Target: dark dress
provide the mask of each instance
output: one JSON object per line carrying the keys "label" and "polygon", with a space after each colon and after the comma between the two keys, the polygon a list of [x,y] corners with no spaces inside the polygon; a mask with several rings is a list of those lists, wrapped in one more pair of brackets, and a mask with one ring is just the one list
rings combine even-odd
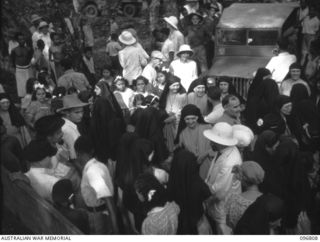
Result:
{"label": "dark dress", "polygon": [[136,124],[135,131],[139,136],[140,138],[144,138],[152,142],[154,146],[154,156],[153,161],[155,165],[159,165],[168,158],[169,152],[166,146],[165,141],[162,130],[163,130],[163,123],[160,121],[163,119],[160,111],[153,107],[149,107],[142,110],[136,115],[136,121],[135,119]]}
{"label": "dark dress", "polygon": [[299,212],[308,210],[310,203],[311,194],[310,193],[311,189],[308,181],[307,174],[305,167],[302,161],[302,155],[298,148],[298,145],[289,138],[283,138],[276,150],[274,157],[275,165],[271,175],[275,178],[273,188],[277,189],[270,189],[269,193],[270,192],[274,194],[283,199],[286,207],[286,211],[283,219],[283,223],[286,228],[293,228],[296,226]]}
{"label": "dark dress", "polygon": [[180,209],[180,213],[178,219],[178,230],[177,234],[198,234],[197,228],[197,224],[202,216],[204,212],[202,205],[203,201],[210,197],[211,195],[209,188],[204,181],[200,178],[199,173],[199,167],[196,161],[196,157],[190,152],[185,150],[180,150],[176,152],[173,160],[169,178],[168,189],[170,199],[174,201],[179,205]]}
{"label": "dark dress", "polygon": [[263,118],[264,116],[272,111],[275,103],[276,98],[279,94],[278,87],[274,80],[270,79],[263,80],[264,77],[270,74],[270,71],[264,68],[259,68],[255,77],[250,87],[248,92],[246,108],[245,113],[246,124],[252,129],[254,133],[257,133],[257,127],[256,123],[259,118]]}
{"label": "dark dress", "polygon": [[271,194],[264,194],[256,199],[254,203],[249,206],[239,221],[234,231],[234,234],[239,235],[269,235],[270,233],[269,222],[279,219],[282,215],[284,211],[284,205],[282,200],[275,196]]}
{"label": "dark dress", "polygon": [[89,221],[88,215],[86,211],[81,209],[72,209],[64,207],[57,205],[55,205],[55,208],[72,223],[77,227],[85,234],[90,234],[90,230]]}

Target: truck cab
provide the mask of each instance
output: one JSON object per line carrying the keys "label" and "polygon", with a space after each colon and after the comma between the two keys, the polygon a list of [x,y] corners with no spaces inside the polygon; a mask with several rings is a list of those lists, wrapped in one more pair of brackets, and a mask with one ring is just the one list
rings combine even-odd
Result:
{"label": "truck cab", "polygon": [[215,56],[210,70],[209,75],[218,78],[224,76],[231,77],[236,88],[239,94],[246,98],[249,86],[255,71],[260,67],[265,67],[272,57],[274,48],[276,47],[277,40],[281,38],[283,32],[295,23],[296,15],[297,3],[236,3],[225,9],[216,30]]}

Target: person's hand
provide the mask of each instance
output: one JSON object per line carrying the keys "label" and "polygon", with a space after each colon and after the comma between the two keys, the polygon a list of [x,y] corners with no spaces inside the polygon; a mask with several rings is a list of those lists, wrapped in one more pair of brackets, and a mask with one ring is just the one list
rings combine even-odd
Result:
{"label": "person's hand", "polygon": [[200,155],[199,156],[197,160],[198,165],[199,164],[202,164],[207,157],[209,156],[209,152],[205,152],[204,154]]}
{"label": "person's hand", "polygon": [[297,230],[297,234],[311,234],[311,223],[306,212],[305,211],[301,211],[298,217]]}

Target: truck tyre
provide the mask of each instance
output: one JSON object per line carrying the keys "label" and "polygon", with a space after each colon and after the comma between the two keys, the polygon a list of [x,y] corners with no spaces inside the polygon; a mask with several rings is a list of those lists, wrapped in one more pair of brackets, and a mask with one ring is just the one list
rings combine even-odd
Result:
{"label": "truck tyre", "polygon": [[133,4],[125,4],[123,7],[123,12],[125,16],[130,17],[134,17],[137,13],[137,7]]}
{"label": "truck tyre", "polygon": [[99,12],[98,8],[95,4],[91,3],[87,4],[83,9],[83,12],[85,16],[92,18],[94,18],[98,16]]}

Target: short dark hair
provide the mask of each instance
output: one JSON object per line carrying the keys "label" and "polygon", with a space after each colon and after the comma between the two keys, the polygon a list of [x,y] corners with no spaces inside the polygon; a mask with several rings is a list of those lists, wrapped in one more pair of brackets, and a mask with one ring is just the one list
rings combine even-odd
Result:
{"label": "short dark hair", "polygon": [[223,107],[229,104],[231,102],[229,101],[235,100],[239,100],[240,102],[239,98],[234,95],[229,95],[225,96],[222,100],[222,105]]}
{"label": "short dark hair", "polygon": [[132,84],[135,88],[136,87],[138,80],[142,80],[146,86],[149,82],[148,79],[146,77],[139,75],[141,76],[139,76],[135,79],[133,80]]}
{"label": "short dark hair", "polygon": [[74,148],[76,152],[81,153],[88,154],[92,154],[94,149],[93,146],[92,140],[87,136],[86,136],[83,135],[78,137],[74,144]]}
{"label": "short dark hair", "polygon": [[53,40],[54,38],[54,36],[58,36],[59,38],[59,34],[57,32],[54,32],[50,33],[50,39]]}
{"label": "short dark hair", "polygon": [[168,37],[170,33],[170,29],[168,28],[162,28],[161,31],[161,33]]}
{"label": "short dark hair", "polygon": [[111,36],[111,40],[116,41],[118,40],[118,34],[114,33],[112,33]]}
{"label": "short dark hair", "polygon": [[283,50],[287,50],[289,45],[289,43],[287,39],[285,38],[281,38],[281,39],[277,41],[277,43],[280,49]]}
{"label": "short dark hair", "polygon": [[71,69],[73,67],[72,62],[73,61],[69,58],[66,58],[62,59],[60,63],[62,67],[66,70]]}
{"label": "short dark hair", "polygon": [[84,48],[84,53],[88,52],[89,51],[93,52],[91,51],[93,51],[92,47],[88,46]]}
{"label": "short dark hair", "polygon": [[44,50],[45,45],[44,41],[41,39],[40,38],[37,42],[37,47],[42,50],[43,48]]}
{"label": "short dark hair", "polygon": [[[168,200],[167,192],[154,175],[147,173],[143,173],[145,174],[140,174],[135,181],[134,186],[136,191],[137,191],[142,194],[145,200],[145,203],[147,207],[146,209],[149,210],[155,207],[161,207],[165,205]],[[151,190],[154,190],[154,194],[149,199],[148,195]]]}
{"label": "short dark hair", "polygon": [[209,87],[207,93],[208,97],[213,100],[215,101],[219,101],[220,100],[222,91],[221,90],[219,87]]}
{"label": "short dark hair", "polygon": [[22,37],[26,36],[21,32],[17,32],[15,35],[15,39],[17,40],[19,36],[24,36]]}
{"label": "short dark hair", "polygon": [[29,78],[26,83],[26,93],[28,94],[32,94],[34,90],[34,85],[37,80],[38,79],[31,77],[33,78]]}

